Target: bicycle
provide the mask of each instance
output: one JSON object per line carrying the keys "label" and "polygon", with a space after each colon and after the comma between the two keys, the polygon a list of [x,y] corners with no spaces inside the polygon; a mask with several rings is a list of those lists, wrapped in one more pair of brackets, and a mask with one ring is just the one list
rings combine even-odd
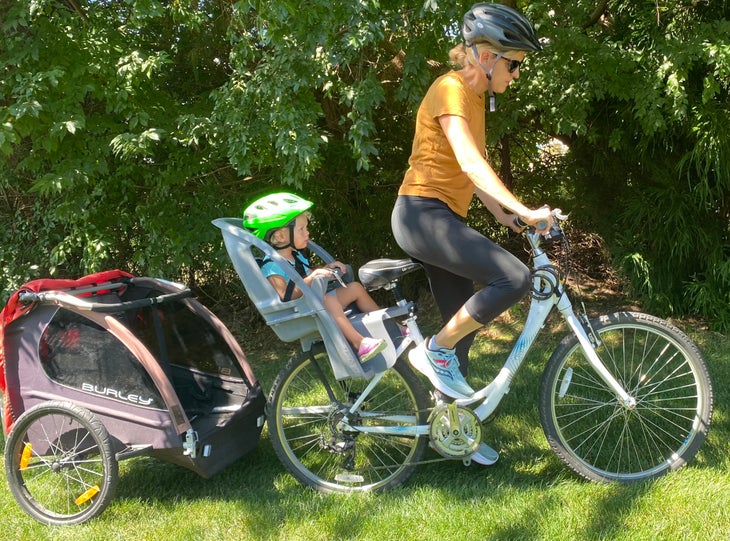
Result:
{"label": "bicycle", "polygon": [[[414,303],[403,298],[398,280],[421,267],[409,259],[379,259],[360,267],[359,280],[370,290],[385,288],[393,293],[396,302],[388,319],[398,318],[404,332],[394,338],[392,331],[387,335],[393,343],[395,362],[381,365],[362,376],[341,367],[348,352],[321,323],[328,318],[320,309],[289,308],[285,316],[270,317],[271,301],[253,300],[281,338],[302,341],[302,351],[292,357],[277,375],[269,394],[266,408],[271,442],[281,462],[299,482],[325,492],[358,492],[387,490],[406,482],[430,445],[443,459],[460,460],[469,465],[482,440],[482,423],[493,415],[552,310],[557,307],[570,332],[559,344],[546,364],[539,391],[540,420],[550,447],[569,468],[587,480],[630,482],[654,478],[680,468],[697,453],[707,434],[713,411],[712,383],[701,351],[680,329],[665,320],[638,312],[617,312],[589,320],[584,312],[577,316],[567,292],[570,246],[561,224],[567,217],[555,210],[553,225],[544,237],[531,228],[524,230],[532,252],[532,288],[529,312],[524,327],[504,365],[492,381],[469,398],[446,402],[438,392],[428,393],[422,381],[404,360],[404,353],[424,340],[419,327]],[[223,230],[226,246],[249,294],[253,271],[241,262],[242,241],[266,251],[266,246],[251,239],[231,218],[213,222]],[[277,330],[279,324],[289,325],[304,314],[316,321],[315,329],[300,334]],[[561,244],[564,256],[556,265],[542,248],[546,242]]]}

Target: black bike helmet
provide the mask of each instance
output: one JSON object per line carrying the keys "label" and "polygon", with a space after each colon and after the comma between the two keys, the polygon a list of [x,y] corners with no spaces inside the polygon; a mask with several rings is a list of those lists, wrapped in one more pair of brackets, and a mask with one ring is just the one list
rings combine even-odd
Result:
{"label": "black bike helmet", "polygon": [[488,44],[497,51],[517,50],[522,51],[540,51],[542,47],[536,37],[531,24],[522,14],[505,5],[493,3],[477,3],[466,13],[463,20],[462,33],[466,46],[482,43]]}

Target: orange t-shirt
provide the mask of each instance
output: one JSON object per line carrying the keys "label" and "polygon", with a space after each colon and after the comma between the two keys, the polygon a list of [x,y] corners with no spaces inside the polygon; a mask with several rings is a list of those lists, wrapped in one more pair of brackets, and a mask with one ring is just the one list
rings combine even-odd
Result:
{"label": "orange t-shirt", "polygon": [[415,133],[408,169],[398,193],[402,195],[412,195],[436,198],[444,202],[458,215],[466,217],[468,208],[475,191],[475,186],[469,178],[462,170],[437,118],[443,115],[453,115],[465,118],[478,148],[485,149],[485,111],[484,96],[476,93],[468,87],[460,72],[452,71],[435,80],[429,89],[419,108],[416,119]]}

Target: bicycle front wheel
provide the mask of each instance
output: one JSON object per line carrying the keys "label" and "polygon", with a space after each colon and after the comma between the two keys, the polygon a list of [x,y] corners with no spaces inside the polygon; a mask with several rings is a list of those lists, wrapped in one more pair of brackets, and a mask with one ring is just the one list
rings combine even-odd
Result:
{"label": "bicycle front wheel", "polygon": [[369,381],[349,378],[339,381],[334,378],[328,356],[323,347],[314,347],[312,352],[301,352],[292,358],[279,374],[272,388],[267,405],[269,429],[272,444],[281,462],[297,480],[322,492],[360,492],[390,489],[403,483],[412,473],[414,462],[421,460],[426,444],[426,438],[407,434],[406,430],[418,425],[425,425],[428,405],[426,391],[407,365],[399,360],[365,396],[361,406],[354,411],[350,411],[354,403],[359,400]]}
{"label": "bicycle front wheel", "polygon": [[624,405],[588,363],[575,336],[571,334],[562,341],[548,362],[542,380],[540,395],[540,414],[544,431],[550,445],[564,463],[588,480],[628,482],[654,478],[681,467],[694,456],[704,441],[712,415],[712,387],[704,359],[696,345],[680,330],[666,321],[646,314],[623,312],[600,317],[590,323],[600,341],[596,351],[605,366],[635,401],[635,405]]}
{"label": "bicycle front wheel", "polygon": [[44,523],[54,525],[78,524],[97,516],[106,508],[112,498],[118,479],[118,464],[113,453],[109,435],[101,422],[88,410],[69,402],[52,401],[35,406],[21,415],[12,427],[6,443],[5,454],[5,471],[10,490],[18,503],[32,518]]}

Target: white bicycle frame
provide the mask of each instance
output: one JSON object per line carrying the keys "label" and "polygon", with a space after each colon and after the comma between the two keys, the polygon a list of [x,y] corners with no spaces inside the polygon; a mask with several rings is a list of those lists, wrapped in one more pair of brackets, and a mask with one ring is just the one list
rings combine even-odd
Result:
{"label": "white bicycle frame", "polygon": [[[523,362],[554,306],[558,308],[571,331],[576,335],[586,359],[625,407],[630,408],[635,405],[635,401],[612,375],[596,353],[594,345],[574,311],[564,287],[553,272],[547,271],[553,267],[547,255],[540,247],[542,236],[529,229],[525,234],[532,248],[534,277],[533,289],[538,295],[533,295],[524,328],[501,370],[489,384],[468,398],[455,400],[456,405],[464,407],[483,401],[472,410],[482,422],[492,414],[510,388],[510,384]],[[341,425],[359,432],[409,436],[425,436],[429,434],[429,426],[350,426],[346,416]],[[376,414],[368,415],[367,411],[358,411],[370,392],[387,372],[382,372],[375,375],[355,403],[351,406],[350,411],[357,411],[361,418],[375,417],[395,422],[414,423],[415,416],[385,416]],[[397,349],[398,358],[413,344],[419,345],[424,339],[416,321],[415,315],[405,321],[410,332]]]}

